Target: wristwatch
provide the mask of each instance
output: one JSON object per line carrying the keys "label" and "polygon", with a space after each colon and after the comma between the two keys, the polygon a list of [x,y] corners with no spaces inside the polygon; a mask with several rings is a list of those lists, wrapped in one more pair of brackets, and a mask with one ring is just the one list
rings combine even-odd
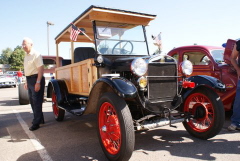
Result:
{"label": "wristwatch", "polygon": [[40,83],[40,81],[35,82],[38,83]]}

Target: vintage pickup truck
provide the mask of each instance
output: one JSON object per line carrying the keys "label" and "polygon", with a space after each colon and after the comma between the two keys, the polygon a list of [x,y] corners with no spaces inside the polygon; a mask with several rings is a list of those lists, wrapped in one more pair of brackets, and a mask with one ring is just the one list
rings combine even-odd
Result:
{"label": "vintage pickup truck", "polygon": [[226,111],[230,111],[232,108],[234,101],[236,93],[237,79],[237,74],[230,61],[230,56],[234,45],[236,41],[234,40],[228,39],[225,48],[222,47],[210,46],[197,45],[185,46],[175,48],[168,53],[168,55],[173,57],[177,60],[179,65],[186,59],[192,62],[193,66],[193,71],[191,75],[191,76],[198,75],[205,75],[214,77],[222,81],[226,86],[226,92],[220,92],[216,91],[219,95],[220,96],[224,106],[225,110]]}
{"label": "vintage pickup truck", "polygon": [[[155,19],[156,15],[96,6],[90,6],[60,33],[55,38],[57,59],[60,54],[59,45],[63,42],[69,42],[72,53],[71,58],[72,64],[60,67],[58,63],[55,72],[56,78],[50,80],[48,85],[47,96],[52,98],[52,105],[54,116],[57,121],[63,121],[64,117],[66,111],[78,116],[90,114],[95,114],[97,118],[97,132],[100,144],[104,153],[109,160],[120,161],[127,161],[131,156],[134,149],[135,141],[135,131],[152,129],[168,125],[172,126],[176,123],[182,122],[188,132],[195,137],[202,139],[207,139],[213,137],[218,134],[222,127],[225,119],[225,115],[223,105],[218,95],[213,89],[224,91],[226,87],[221,82],[215,78],[206,76],[205,77],[197,76],[186,78],[192,71],[192,63],[186,59],[181,66],[182,77],[178,77],[178,64],[171,56],[151,55],[149,53],[145,26],[147,26],[151,20]],[[83,28],[85,32],[80,32],[77,38],[76,43],[70,39],[79,28]],[[74,47],[75,44],[82,47]],[[178,79],[182,80],[180,83]]]}

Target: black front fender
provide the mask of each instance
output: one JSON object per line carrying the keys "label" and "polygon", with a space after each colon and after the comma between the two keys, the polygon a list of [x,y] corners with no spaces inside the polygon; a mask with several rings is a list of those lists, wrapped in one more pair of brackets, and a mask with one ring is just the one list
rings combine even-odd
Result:
{"label": "black front fender", "polygon": [[[117,77],[112,78],[110,77],[105,77],[98,79],[94,84],[91,92],[90,95],[91,97],[91,93],[95,91],[96,88],[100,88],[107,85],[109,87],[119,96],[125,99],[126,98],[135,98],[137,95],[137,90],[135,86],[129,81],[126,79],[119,77],[115,78]],[[104,92],[104,89],[103,90]]]}
{"label": "black front fender", "polygon": [[118,96],[124,99],[133,99],[137,97],[138,96],[138,92],[135,86],[129,81],[123,78],[119,77],[115,78],[117,77],[111,78],[113,77],[104,77],[99,79],[94,83],[90,93],[88,102],[86,110],[83,114],[96,113],[97,105],[98,105],[98,101],[103,93],[110,92],[116,93]]}
{"label": "black front fender", "polygon": [[220,80],[216,78],[211,76],[202,75],[198,75],[196,76],[192,76],[186,79],[189,81],[194,82],[195,82],[196,86],[195,88],[198,88],[200,86],[207,86],[211,88],[215,89],[222,92],[225,92],[226,90],[225,84],[221,83],[223,82],[221,81]]}

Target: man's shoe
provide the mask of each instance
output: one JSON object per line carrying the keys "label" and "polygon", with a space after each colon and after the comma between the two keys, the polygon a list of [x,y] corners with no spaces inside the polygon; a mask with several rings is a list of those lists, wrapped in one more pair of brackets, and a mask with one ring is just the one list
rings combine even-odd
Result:
{"label": "man's shoe", "polygon": [[232,123],[229,127],[228,125],[228,130],[231,131],[236,131],[238,129],[240,129],[240,128],[233,124]]}
{"label": "man's shoe", "polygon": [[39,127],[39,125],[33,125],[28,129],[31,131],[37,130]]}
{"label": "man's shoe", "polygon": [[[44,118],[43,118],[40,124],[45,124]],[[33,120],[32,123],[33,125]]]}

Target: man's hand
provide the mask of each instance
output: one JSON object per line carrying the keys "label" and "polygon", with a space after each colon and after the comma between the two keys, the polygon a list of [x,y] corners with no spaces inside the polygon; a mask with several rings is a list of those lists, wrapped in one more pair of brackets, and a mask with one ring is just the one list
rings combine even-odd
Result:
{"label": "man's hand", "polygon": [[24,85],[24,89],[27,90],[28,90],[28,86],[26,82]]}
{"label": "man's hand", "polygon": [[40,89],[40,83],[36,83],[35,86],[35,92],[38,92]]}

